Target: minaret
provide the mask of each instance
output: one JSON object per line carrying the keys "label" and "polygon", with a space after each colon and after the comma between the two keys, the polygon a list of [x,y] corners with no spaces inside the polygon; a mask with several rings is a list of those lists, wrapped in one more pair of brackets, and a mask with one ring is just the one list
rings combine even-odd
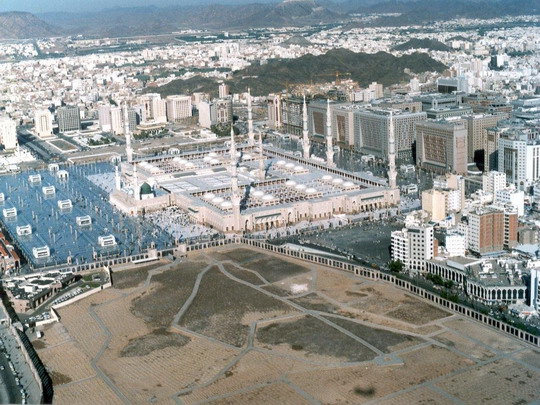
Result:
{"label": "minaret", "polygon": [[131,144],[131,135],[129,125],[129,115],[128,113],[127,102],[124,106],[124,133],[126,141],[126,150],[127,160],[130,164],[131,163],[133,159],[133,150]]}
{"label": "minaret", "polygon": [[240,209],[241,197],[238,182],[237,168],[236,151],[234,139],[234,131],[231,127],[231,194],[231,200],[233,207],[233,230],[239,233],[241,226],[240,224],[241,220]]}
{"label": "minaret", "polygon": [[258,134],[259,138],[259,151],[260,149],[259,158],[259,175],[261,180],[265,180],[264,158],[263,149],[262,134],[259,130]]}
{"label": "minaret", "polygon": [[248,88],[247,102],[248,120],[248,128],[249,146],[253,146],[254,144],[254,133],[253,126],[252,105],[252,100],[250,92],[250,89]]}
{"label": "minaret", "polygon": [[137,166],[136,162],[133,166],[133,176],[134,182],[133,186],[134,198],[137,200],[141,199],[140,198],[140,190],[138,182],[138,174],[137,170]]}
{"label": "minaret", "polygon": [[310,157],[310,145],[308,125],[308,114],[306,100],[305,96],[304,94],[303,107],[303,142],[302,140],[303,153],[304,159],[309,159]]}
{"label": "minaret", "polygon": [[390,112],[389,134],[388,141],[388,156],[389,170],[388,174],[389,180],[389,187],[392,189],[398,188],[397,187],[396,179],[397,177],[395,159],[395,153],[396,155],[395,146],[395,132],[393,114],[394,113]]}
{"label": "minaret", "polygon": [[326,139],[326,148],[327,166],[331,167],[335,166],[333,159],[334,153],[333,147],[332,126],[332,118],[330,106],[330,101],[328,98],[327,103],[327,109],[326,124],[327,128]]}
{"label": "minaret", "polygon": [[120,190],[121,188],[121,180],[120,176],[119,169],[118,165],[115,165],[115,188],[116,190]]}
{"label": "minaret", "polygon": [[234,128],[232,124],[231,125],[231,139],[230,152],[231,162],[235,162],[234,163],[236,167],[236,150],[235,139]]}

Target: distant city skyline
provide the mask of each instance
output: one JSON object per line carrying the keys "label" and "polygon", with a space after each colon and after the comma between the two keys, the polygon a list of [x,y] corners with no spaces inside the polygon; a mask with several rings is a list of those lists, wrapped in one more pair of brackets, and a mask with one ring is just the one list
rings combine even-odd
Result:
{"label": "distant city skyline", "polygon": [[182,6],[218,4],[238,4],[261,3],[276,3],[280,0],[154,0],[149,4],[148,0],[92,0],[91,2],[80,0],[5,0],[0,2],[0,12],[17,11],[22,11],[34,13],[61,12],[86,12],[99,11],[103,9],[118,7],[148,7],[155,6],[159,7]]}

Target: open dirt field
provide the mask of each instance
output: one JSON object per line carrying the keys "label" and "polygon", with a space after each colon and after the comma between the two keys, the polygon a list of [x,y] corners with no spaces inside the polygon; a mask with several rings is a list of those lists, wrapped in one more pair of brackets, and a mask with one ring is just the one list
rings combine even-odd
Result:
{"label": "open dirt field", "polygon": [[85,403],[274,404],[293,403],[356,404],[370,402],[389,404],[416,403],[528,403],[540,400],[540,352],[495,331],[445,311],[391,286],[322,267],[243,247],[227,247],[193,254],[185,261],[171,263],[161,262],[113,273],[113,287],[61,309],[61,322],[45,327],[43,338],[35,342],[36,350],[53,377],[56,403]]}

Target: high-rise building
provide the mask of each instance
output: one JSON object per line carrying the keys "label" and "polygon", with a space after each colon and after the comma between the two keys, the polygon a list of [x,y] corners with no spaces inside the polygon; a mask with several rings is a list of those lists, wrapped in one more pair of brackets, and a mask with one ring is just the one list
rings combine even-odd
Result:
{"label": "high-rise building", "polygon": [[139,97],[138,102],[142,105],[143,109],[143,114],[142,118],[144,122],[165,123],[167,122],[166,108],[164,99],[162,101],[160,94],[154,93],[149,93]]}
{"label": "high-rise building", "polygon": [[[303,126],[303,98],[292,96],[281,97],[281,124],[280,131],[284,133],[298,136],[302,136]],[[311,104],[309,102],[308,111]]]}
{"label": "high-rise building", "polygon": [[199,125],[204,128],[209,128],[216,124],[217,124],[217,117],[216,108],[215,104],[209,101],[201,101],[198,106],[199,114]]}
{"label": "high-rise building", "polygon": [[71,105],[73,106],[66,106],[58,108],[57,113],[57,119],[59,127],[59,132],[63,133],[64,132],[81,130],[80,110],[78,106]]}
{"label": "high-rise building", "polygon": [[98,117],[101,131],[106,132],[110,132],[111,130],[111,108],[112,106],[108,103],[106,104],[100,105],[98,108]]}
{"label": "high-rise building", "polygon": [[267,98],[268,124],[267,122],[268,128],[275,130],[280,129],[282,125],[281,110],[281,99],[280,95],[276,94],[270,94]]}
{"label": "high-rise building", "polygon": [[518,245],[518,229],[519,227],[518,210],[516,207],[511,206],[507,206],[504,210],[504,230],[503,245],[505,249],[510,249]]}
{"label": "high-rise building", "polygon": [[42,110],[36,110],[34,114],[34,118],[35,132],[37,136],[43,139],[47,139],[53,137],[53,117],[51,113],[47,108]]}
{"label": "high-rise building", "polygon": [[505,215],[503,211],[490,208],[479,208],[468,213],[468,249],[475,253],[480,254],[502,251],[504,247],[505,233]]}
{"label": "high-rise building", "polygon": [[122,108],[117,106],[116,106],[110,108],[110,120],[111,132],[115,135],[119,135],[124,134],[124,114]]}
{"label": "high-rise building", "polygon": [[415,123],[416,141],[416,153],[417,165],[422,168],[427,170],[441,173],[452,172],[458,174],[467,174],[467,130],[466,125],[462,120],[449,121],[444,120],[440,121],[428,121]]}
{"label": "high-rise building", "polygon": [[213,100],[216,107],[216,115],[217,123],[226,125],[233,123],[233,105],[232,98],[225,98],[221,99]]}
{"label": "high-rise building", "polygon": [[15,121],[6,116],[4,117],[0,117],[0,142],[5,150],[12,150],[16,149],[18,145],[17,134],[16,126],[17,126]]}
{"label": "high-rise building", "polygon": [[390,129],[390,114],[392,113],[394,125],[395,143],[396,151],[398,158],[403,158],[408,159],[412,157],[412,149],[415,138],[414,124],[418,122],[422,122],[426,120],[426,112],[410,112],[397,110],[379,109],[371,109],[369,110],[358,110],[354,112],[355,126],[355,148],[363,153],[372,154],[386,159],[388,155],[388,144]]}
{"label": "high-rise building", "polygon": [[484,192],[489,193],[495,196],[498,191],[506,188],[507,184],[506,180],[506,176],[504,173],[496,171],[491,171],[483,175],[483,186],[482,188]]}
{"label": "high-rise building", "polygon": [[505,134],[499,139],[498,162],[498,171],[506,173],[507,182],[512,184],[521,189],[532,184],[540,178],[540,139],[530,139],[528,134],[524,133],[518,133],[514,134]]}
{"label": "high-rise building", "polygon": [[166,97],[166,108],[167,120],[170,122],[177,122],[192,116],[192,108],[191,97],[189,96],[174,95]]}
{"label": "high-rise building", "polygon": [[484,142],[486,129],[496,126],[499,121],[507,117],[506,115],[495,115],[477,114],[464,117],[464,118],[467,123],[468,135],[468,161],[476,163],[483,167],[484,163],[485,146]]}
{"label": "high-rise building", "polygon": [[230,96],[230,86],[224,83],[220,83],[219,86],[218,90],[219,92],[219,98],[226,98]]}
{"label": "high-rise building", "polygon": [[392,258],[395,262],[398,260],[402,262],[407,270],[416,271],[424,271],[426,261],[434,258],[434,231],[432,226],[425,224],[410,225],[400,231],[394,231],[391,235],[391,244]]}

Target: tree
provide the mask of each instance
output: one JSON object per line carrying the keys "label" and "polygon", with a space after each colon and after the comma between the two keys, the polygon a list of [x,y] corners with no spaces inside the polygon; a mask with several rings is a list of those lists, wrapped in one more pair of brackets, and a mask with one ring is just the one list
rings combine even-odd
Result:
{"label": "tree", "polygon": [[389,264],[389,268],[391,272],[399,273],[400,272],[403,270],[404,264],[399,260],[396,261],[392,260]]}

